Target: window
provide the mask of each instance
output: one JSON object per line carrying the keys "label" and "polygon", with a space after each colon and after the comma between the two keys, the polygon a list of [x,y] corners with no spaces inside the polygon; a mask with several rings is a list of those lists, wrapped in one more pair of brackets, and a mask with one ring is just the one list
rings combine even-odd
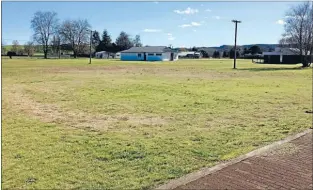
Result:
{"label": "window", "polygon": [[162,54],[156,54],[156,56],[162,56]]}
{"label": "window", "polygon": [[154,54],[153,53],[149,53],[148,56],[154,56]]}
{"label": "window", "polygon": [[141,56],[140,52],[138,55],[139,59]]}

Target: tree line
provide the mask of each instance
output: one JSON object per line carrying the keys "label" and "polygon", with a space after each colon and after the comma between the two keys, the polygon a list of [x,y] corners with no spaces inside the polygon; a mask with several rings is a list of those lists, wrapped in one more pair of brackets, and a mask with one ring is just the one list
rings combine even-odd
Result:
{"label": "tree line", "polygon": [[[201,53],[202,55],[202,57],[207,58],[211,57],[214,58],[222,58],[220,57],[227,58],[234,58],[235,52],[234,48],[229,49],[231,50],[226,50],[220,51],[216,50],[210,54],[209,52],[204,50],[200,48],[193,47],[193,48],[186,49],[185,51],[196,51]],[[259,46],[255,45],[248,48],[244,48],[243,50],[239,48],[237,48],[236,53],[236,57],[240,57],[244,56],[248,54],[254,55],[258,54],[262,54],[263,51]]]}
{"label": "tree line", "polygon": [[33,31],[32,40],[26,43],[23,47],[19,45],[17,41],[13,41],[13,44],[10,53],[21,55],[25,54],[32,56],[39,46],[41,51],[44,55],[44,58],[47,58],[49,53],[56,54],[60,54],[60,51],[72,52],[75,59],[79,55],[89,54],[90,42],[91,44],[92,52],[99,51],[107,51],[115,53],[135,46],[142,46],[140,36],[137,34],[133,40],[130,35],[123,31],[119,34],[114,43],[106,30],[103,31],[101,37],[98,31],[92,31],[89,22],[85,19],[70,19],[60,22],[57,16],[57,13],[48,11],[47,12],[37,11],[34,15],[31,21],[31,28]]}

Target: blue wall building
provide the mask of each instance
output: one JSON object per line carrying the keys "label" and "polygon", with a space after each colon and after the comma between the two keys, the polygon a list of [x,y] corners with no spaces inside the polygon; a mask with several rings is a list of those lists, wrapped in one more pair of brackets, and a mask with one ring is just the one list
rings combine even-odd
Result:
{"label": "blue wall building", "polygon": [[147,46],[145,47],[133,47],[127,50],[121,51],[121,55],[120,57],[122,61],[173,61],[178,60],[178,53],[171,49],[171,48],[164,46]]}

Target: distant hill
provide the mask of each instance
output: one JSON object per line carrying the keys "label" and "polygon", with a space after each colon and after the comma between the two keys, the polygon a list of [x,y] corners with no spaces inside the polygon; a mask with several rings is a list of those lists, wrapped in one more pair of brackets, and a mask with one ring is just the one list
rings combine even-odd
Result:
{"label": "distant hill", "polygon": [[[269,49],[274,49],[280,44],[251,44],[247,45],[236,46],[239,48],[243,50],[245,48],[249,49],[251,47],[255,45],[259,46],[262,50],[263,51],[269,51]],[[233,45],[221,45],[223,46],[215,47],[209,47],[219,51],[229,51],[232,47],[233,49]]]}

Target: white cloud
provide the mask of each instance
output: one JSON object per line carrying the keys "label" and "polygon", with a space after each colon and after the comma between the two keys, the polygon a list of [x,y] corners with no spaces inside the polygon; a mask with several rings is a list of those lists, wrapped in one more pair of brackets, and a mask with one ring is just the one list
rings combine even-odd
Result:
{"label": "white cloud", "polygon": [[191,22],[191,25],[194,26],[200,26],[202,24],[195,22]]}
{"label": "white cloud", "polygon": [[161,32],[163,30],[157,29],[145,29],[142,31],[147,32],[153,33],[157,32]]}
{"label": "white cloud", "polygon": [[218,20],[222,17],[219,16],[213,16],[213,18]]}
{"label": "white cloud", "polygon": [[193,31],[195,32],[198,31],[194,29]]}
{"label": "white cloud", "polygon": [[152,3],[158,4],[160,2],[156,1]]}
{"label": "white cloud", "polygon": [[192,27],[192,25],[188,24],[182,24],[184,25],[179,25],[179,27],[183,28]]}
{"label": "white cloud", "polygon": [[211,9],[207,9],[204,11],[208,12],[211,12]]}
{"label": "white cloud", "polygon": [[284,20],[278,20],[277,19],[276,24],[283,25],[285,24]]}
{"label": "white cloud", "polygon": [[196,22],[190,22],[192,23],[188,24],[179,25],[179,27],[183,28],[196,26],[200,26],[203,24]]}
{"label": "white cloud", "polygon": [[194,14],[199,12],[198,9],[193,9],[189,7],[185,10],[174,10],[175,13],[180,14]]}
{"label": "white cloud", "polygon": [[172,33],[165,33],[167,36],[169,41],[170,39],[171,41],[176,39],[175,36],[174,38]]}

